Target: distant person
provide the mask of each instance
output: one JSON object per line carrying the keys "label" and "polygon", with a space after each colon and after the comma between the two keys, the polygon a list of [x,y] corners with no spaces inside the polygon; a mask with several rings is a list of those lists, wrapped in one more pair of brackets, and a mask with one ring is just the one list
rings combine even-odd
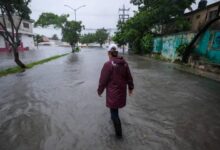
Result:
{"label": "distant person", "polygon": [[113,44],[109,46],[108,57],[109,55],[109,61],[106,62],[103,67],[101,73],[100,79],[99,81],[98,94],[101,98],[101,96],[105,89],[106,89],[106,105],[109,109],[110,107],[111,118],[113,122],[115,130],[116,135],[118,138],[122,138],[122,131],[121,122],[119,116],[119,108],[121,108],[125,107],[126,103],[127,91],[127,86],[128,88],[129,96],[133,95],[134,83],[133,85],[133,80],[128,64],[123,58],[118,56],[117,46]]}

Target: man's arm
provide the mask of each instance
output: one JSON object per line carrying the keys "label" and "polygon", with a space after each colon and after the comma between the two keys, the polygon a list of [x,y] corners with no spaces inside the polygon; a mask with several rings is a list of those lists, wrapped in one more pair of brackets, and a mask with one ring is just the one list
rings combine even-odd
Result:
{"label": "man's arm", "polygon": [[129,92],[129,95],[133,95],[132,94],[134,87],[133,78],[131,74],[129,66],[127,66],[127,76],[128,74],[127,78],[128,76],[127,80]]}
{"label": "man's arm", "polygon": [[99,86],[97,91],[99,96],[101,96],[109,81],[112,70],[111,65],[109,63],[105,63],[102,69],[99,81]]}

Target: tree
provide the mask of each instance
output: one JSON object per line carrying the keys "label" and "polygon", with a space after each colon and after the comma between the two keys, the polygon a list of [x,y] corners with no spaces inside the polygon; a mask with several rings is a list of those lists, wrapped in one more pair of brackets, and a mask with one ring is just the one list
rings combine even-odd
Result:
{"label": "tree", "polygon": [[160,35],[164,33],[170,29],[175,29],[176,32],[184,30],[189,26],[188,22],[183,17],[185,9],[189,8],[194,1],[195,3],[195,0],[131,0],[131,3],[138,6],[139,10],[139,11],[134,13],[136,14],[126,22],[124,23],[119,22],[118,25],[118,30],[116,33],[116,37],[115,35],[114,40],[120,42],[119,44],[128,43],[133,51],[140,54],[144,54],[144,52],[142,42],[144,40],[144,36],[147,35],[152,34],[152,36],[156,35]]}
{"label": "tree", "polygon": [[103,29],[98,29],[95,34],[96,40],[96,42],[100,44],[100,46],[101,48],[103,44],[107,41],[109,34],[106,29],[102,28]]}
{"label": "tree", "polygon": [[88,46],[89,43],[93,43],[96,42],[96,37],[94,33],[87,33],[89,34],[84,34],[86,35],[81,36],[80,41],[82,44],[86,44]]}
{"label": "tree", "polygon": [[41,42],[43,42],[43,39],[41,35],[38,34],[34,36],[34,40],[37,45],[37,49],[38,48],[38,44]]}
{"label": "tree", "polygon": [[53,26],[56,28],[61,28],[63,37],[62,36],[63,41],[64,41],[68,42],[71,46],[73,51],[73,53],[76,45],[76,44],[79,40],[80,34],[83,27],[81,22],[71,21],[66,20],[68,19],[69,15],[61,15],[61,16],[51,13],[42,13],[37,21],[36,20],[35,26],[47,27],[52,25]]}
{"label": "tree", "polygon": [[71,46],[73,51],[73,53],[76,46],[76,44],[79,40],[82,27],[81,22],[71,21],[67,21],[64,25],[64,27],[62,29],[63,41],[64,41],[68,42]]}
{"label": "tree", "polygon": [[123,25],[123,23],[119,21],[117,25],[118,30],[115,34],[113,38],[113,42],[114,40],[117,44],[118,43],[119,46],[125,45],[126,43],[126,39],[125,41],[126,38],[124,34],[124,28],[122,27]]}
{"label": "tree", "polygon": [[61,15],[61,16],[51,13],[42,13],[39,18],[35,23],[35,27],[39,26],[44,28],[49,26],[52,25],[56,28],[62,28],[67,21],[67,17],[68,19],[69,15]]}
{"label": "tree", "polygon": [[58,36],[55,34],[50,38],[53,40],[59,40]]}
{"label": "tree", "polygon": [[[26,67],[24,63],[20,60],[19,56],[18,47],[19,47],[21,42],[19,36],[19,29],[23,19],[25,19],[29,20],[31,11],[29,7],[28,6],[31,1],[32,0],[16,0],[18,1],[10,0],[1,0],[0,3],[0,8],[2,20],[0,22],[0,27],[2,28],[3,32],[0,32],[0,34],[10,45],[14,55],[14,59],[17,65],[22,68],[25,69]],[[8,25],[7,26],[7,21],[10,24]],[[9,27],[10,29],[10,30],[8,29]]]}

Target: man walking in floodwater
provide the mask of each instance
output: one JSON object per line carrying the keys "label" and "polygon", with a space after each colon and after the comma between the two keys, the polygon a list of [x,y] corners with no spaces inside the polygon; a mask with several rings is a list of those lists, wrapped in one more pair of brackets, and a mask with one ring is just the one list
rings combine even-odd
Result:
{"label": "man walking in floodwater", "polygon": [[106,90],[106,105],[109,109],[110,107],[111,118],[113,122],[115,130],[116,136],[120,138],[122,138],[122,133],[121,122],[119,116],[119,108],[121,108],[125,107],[126,103],[127,91],[127,85],[128,87],[129,96],[131,96],[133,92],[134,86],[133,81],[128,64],[123,58],[118,56],[117,46],[115,45],[111,45],[110,44],[108,53],[109,59],[104,65],[101,72],[100,81],[99,79],[98,95],[101,96],[105,88]]}

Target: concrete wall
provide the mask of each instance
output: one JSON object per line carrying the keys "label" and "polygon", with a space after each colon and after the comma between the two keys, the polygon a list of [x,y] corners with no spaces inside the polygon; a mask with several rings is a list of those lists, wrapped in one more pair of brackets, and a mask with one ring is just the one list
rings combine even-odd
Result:
{"label": "concrete wall", "polygon": [[[22,36],[21,34],[21,40],[22,44],[18,49],[18,50],[23,51],[27,50],[31,50],[35,49],[34,40],[33,41],[33,36],[29,35],[27,35],[23,34]],[[4,38],[1,36],[0,37],[0,52],[5,52],[9,51],[9,47],[7,46],[6,46]]]}
{"label": "concrete wall", "polygon": [[[25,31],[23,32],[31,33],[32,35],[33,31],[33,24],[31,22],[23,20],[20,27],[20,31]],[[25,23],[29,25],[28,27],[25,27],[24,23],[25,25]]]}
{"label": "concrete wall", "polygon": [[158,37],[154,39],[154,45],[153,52],[156,53],[161,53],[162,51],[163,46],[162,39],[161,37]]}
{"label": "concrete wall", "polygon": [[161,53],[163,57],[168,58],[166,59],[171,59],[173,61],[177,58],[176,49],[179,45],[186,43],[189,43],[194,36],[194,33],[178,33],[180,34],[166,35],[168,36],[159,37],[154,39],[154,47],[153,52],[157,53]]}
{"label": "concrete wall", "polygon": [[207,31],[203,36],[199,43],[198,44],[195,50],[198,53],[202,56],[207,58],[214,63],[216,63],[220,64],[220,31]]}
{"label": "concrete wall", "polygon": [[[156,53],[161,53],[162,56],[173,61],[177,58],[176,49],[179,45],[186,43],[189,43],[195,35],[194,33],[178,33],[180,34],[176,34],[160,37],[158,37],[154,39],[154,47],[153,52]],[[196,47],[194,51],[201,55],[201,56],[205,57],[214,63],[220,64],[220,30],[214,30],[210,31],[207,31],[203,36],[198,42]]]}
{"label": "concrete wall", "polygon": [[[24,20],[22,20],[19,30],[19,33],[23,33],[23,32],[31,34],[33,34],[33,25],[32,21]],[[12,32],[11,31],[11,26],[10,22],[9,22],[7,17],[5,17],[6,25],[8,29],[8,31]],[[16,16],[13,17],[15,25],[18,26],[18,24],[20,20],[20,18]],[[3,19],[1,15],[0,18],[0,22],[3,23]],[[24,25],[25,23],[28,24],[28,27],[25,27]]]}
{"label": "concrete wall", "polygon": [[28,47],[28,49],[35,49],[34,40],[33,41],[33,36],[27,35],[22,35],[21,37],[22,39],[21,40],[23,44],[23,47],[26,48]]}

